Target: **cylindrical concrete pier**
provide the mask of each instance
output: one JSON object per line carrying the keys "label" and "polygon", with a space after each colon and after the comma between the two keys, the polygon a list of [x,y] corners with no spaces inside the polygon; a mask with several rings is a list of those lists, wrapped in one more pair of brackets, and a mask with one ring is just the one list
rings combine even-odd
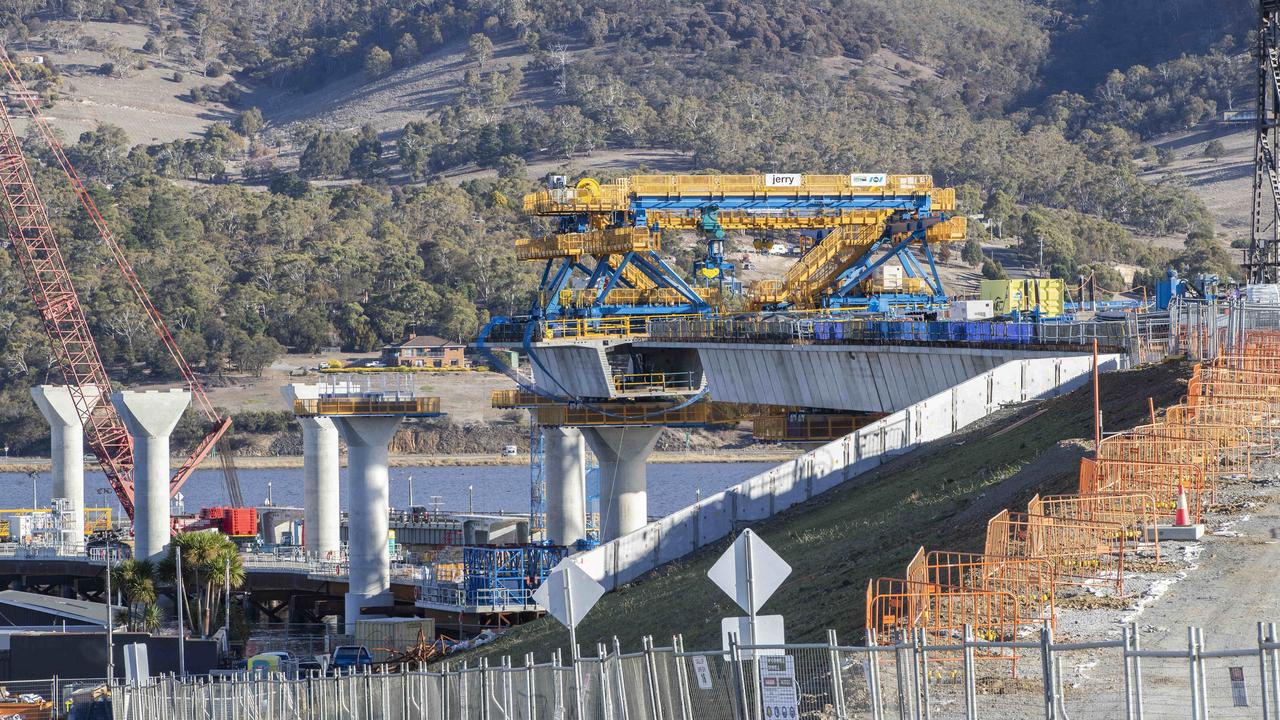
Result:
{"label": "cylindrical concrete pier", "polygon": [[[84,545],[84,429],[70,389],[65,386],[42,385],[31,388],[30,392],[44,418],[49,422],[51,434],[51,460],[52,498],[67,498],[71,504],[71,513],[62,529],[62,544],[72,551],[82,549]],[[87,409],[91,409],[100,398],[95,387],[84,393]]]}
{"label": "cylindrical concrete pier", "polygon": [[174,389],[167,391],[117,392],[111,398],[134,441],[134,531],[135,537],[134,558],[141,560],[158,561],[168,546],[171,526],[169,484],[170,476],[170,434],[190,402],[190,394],[187,390]]}
{"label": "cylindrical concrete pier", "polygon": [[[322,416],[304,416],[297,418],[302,430],[304,495],[304,544],[309,556],[323,560],[337,559],[340,549],[340,514],[339,497],[340,475],[339,436],[337,428],[332,419]],[[297,399],[315,399],[319,397],[319,385],[292,384],[282,388],[282,393],[291,406]]]}
{"label": "cylindrical concrete pier", "polygon": [[541,429],[543,457],[543,469],[546,488],[546,532],[548,542],[554,545],[572,545],[586,537],[585,456],[586,448],[582,433],[576,428],[547,426]]}
{"label": "cylindrical concrete pier", "polygon": [[368,607],[389,607],[393,604],[390,588],[388,447],[401,420],[400,416],[345,416],[332,418],[348,447],[348,539],[349,585],[345,600],[345,617],[347,632],[353,632],[355,621],[361,617],[361,609]]}
{"label": "cylindrical concrete pier", "polygon": [[637,427],[616,427],[582,428],[582,433],[598,460],[601,484],[600,511],[601,541],[606,542],[643,528],[647,523],[647,495],[646,462],[662,430],[661,426],[641,426]]}

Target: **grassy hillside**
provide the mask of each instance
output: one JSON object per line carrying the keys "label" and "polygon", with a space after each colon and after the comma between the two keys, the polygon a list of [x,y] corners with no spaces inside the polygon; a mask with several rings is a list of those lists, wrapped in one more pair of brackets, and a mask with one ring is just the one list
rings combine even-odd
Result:
{"label": "grassy hillside", "polygon": [[[1092,410],[1091,387],[1087,386],[1059,399],[997,413],[979,426],[895,460],[858,479],[752,527],[793,567],[793,573],[761,612],[784,614],[790,642],[823,641],[826,628],[835,628],[846,641],[861,641],[866,583],[873,576],[901,577],[917,548],[981,551],[987,520],[1002,508],[1023,509],[1031,495],[1074,491],[1079,459],[1091,444]],[[720,641],[720,618],[742,614],[706,577],[706,572],[728,545],[727,539],[680,562],[670,564],[604,597],[578,629],[579,642],[588,645],[618,636],[626,647],[639,647],[641,636],[683,632],[689,648],[715,647]],[[1129,427],[1145,420],[1149,396],[1159,405],[1175,403],[1184,393],[1188,368],[1176,362],[1102,376],[1103,414],[1107,431]],[[567,632],[553,620],[545,619],[517,628],[483,651],[490,655],[537,653],[540,658],[567,642]]]}

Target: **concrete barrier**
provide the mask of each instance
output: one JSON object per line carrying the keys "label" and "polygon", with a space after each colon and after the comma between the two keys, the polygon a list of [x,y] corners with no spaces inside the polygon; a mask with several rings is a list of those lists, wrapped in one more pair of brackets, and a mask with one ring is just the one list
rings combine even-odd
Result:
{"label": "concrete barrier", "polygon": [[[831,442],[674,513],[635,532],[574,556],[575,562],[610,591],[666,563],[672,562],[727,536],[746,523],[762,520],[851,480],[894,457],[955,432],[1007,405],[1061,395],[1087,382],[1093,361],[1087,356],[1012,360],[874,422],[844,437]],[[1109,353],[1098,358],[1103,372],[1121,368],[1122,357]]]}

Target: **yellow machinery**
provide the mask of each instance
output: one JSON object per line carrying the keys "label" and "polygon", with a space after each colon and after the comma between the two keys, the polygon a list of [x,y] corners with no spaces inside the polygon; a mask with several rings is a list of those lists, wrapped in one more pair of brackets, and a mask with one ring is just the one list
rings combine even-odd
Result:
{"label": "yellow machinery", "polygon": [[1003,280],[982,280],[980,287],[980,299],[992,301],[992,311],[997,315],[1024,314],[1036,313],[1043,317],[1059,317],[1065,313],[1065,282],[1061,279],[1007,279]]}
{"label": "yellow machinery", "polygon": [[[109,531],[112,527],[112,508],[108,507],[84,508],[84,534],[88,536],[96,532]],[[47,515],[52,513],[51,508],[16,508],[12,509],[0,509],[0,518],[6,518],[33,515]],[[0,542],[5,542],[13,540],[10,521],[6,519],[0,519]]]}

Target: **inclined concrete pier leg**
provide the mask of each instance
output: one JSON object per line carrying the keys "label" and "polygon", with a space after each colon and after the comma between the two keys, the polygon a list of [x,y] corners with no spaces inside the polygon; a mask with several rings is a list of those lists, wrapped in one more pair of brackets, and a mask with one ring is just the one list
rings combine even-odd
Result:
{"label": "inclined concrete pier leg", "polygon": [[601,542],[607,542],[642,528],[647,522],[647,496],[646,461],[662,430],[661,426],[583,428],[582,433],[598,460],[601,484],[600,510]]}
{"label": "inclined concrete pier leg", "polygon": [[389,498],[388,447],[401,420],[399,416],[357,416],[332,418],[348,447],[348,541],[349,585],[345,600],[345,617],[347,632],[353,632],[355,621],[361,617],[361,609],[367,607],[389,607],[394,603],[390,592],[389,521]]}
{"label": "inclined concrete pier leg", "polygon": [[[323,560],[337,559],[340,549],[340,513],[339,498],[340,476],[339,433],[332,419],[321,416],[297,418],[302,430],[303,450],[304,508],[304,545],[309,556]],[[282,393],[291,406],[297,399],[315,399],[319,397],[319,385],[292,384],[281,389]]]}
{"label": "inclined concrete pier leg", "polygon": [[546,530],[547,539],[552,545],[569,546],[586,538],[586,495],[585,490],[586,448],[582,432],[572,427],[548,427],[541,428],[542,438],[544,478],[546,486],[547,511]]}
{"label": "inclined concrete pier leg", "polygon": [[166,550],[171,530],[169,485],[170,463],[170,435],[190,402],[190,393],[185,390],[174,389],[167,391],[125,391],[115,393],[111,398],[134,442],[134,529],[135,539],[134,558],[141,560],[158,560]]}
{"label": "inclined concrete pier leg", "polygon": [[[71,390],[65,386],[41,385],[31,388],[30,392],[42,415],[49,422],[51,433],[51,456],[52,498],[67,498],[71,503],[70,527],[62,527],[63,538],[75,551],[84,547],[84,429],[72,397]],[[91,409],[100,397],[95,393],[86,393],[86,401]]]}

